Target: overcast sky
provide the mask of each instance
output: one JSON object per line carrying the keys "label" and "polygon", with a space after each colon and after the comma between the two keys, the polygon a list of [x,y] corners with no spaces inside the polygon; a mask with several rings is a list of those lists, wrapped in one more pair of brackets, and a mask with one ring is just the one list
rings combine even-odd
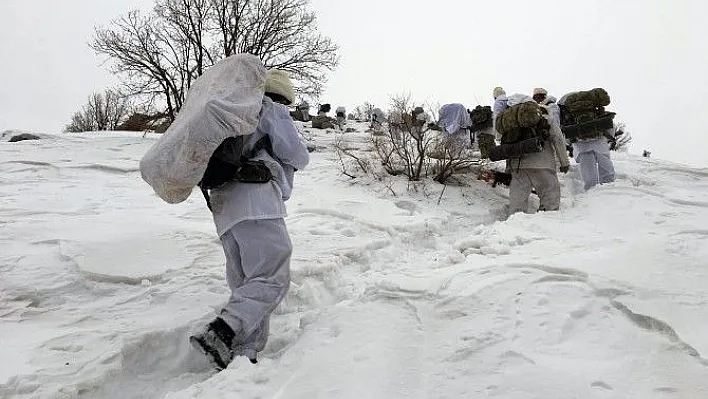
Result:
{"label": "overcast sky", "polygon": [[[569,91],[605,87],[613,98],[609,108],[617,113],[617,120],[625,121],[634,138],[633,154],[648,148],[654,157],[700,166],[708,166],[708,47],[708,0],[636,0],[536,1],[514,0],[480,2],[465,0],[408,1],[380,0],[312,0],[322,32],[341,45],[341,65],[331,76],[322,101],[351,108],[367,100],[386,109],[391,95],[409,92],[417,102],[445,103],[460,102],[471,108],[478,104],[490,105],[493,86],[503,86],[508,93],[530,93],[534,87],[545,87],[556,98]],[[87,45],[97,24],[103,24],[135,7],[149,8],[151,0],[0,0],[0,129],[59,131],[93,90],[100,90],[117,82]]]}

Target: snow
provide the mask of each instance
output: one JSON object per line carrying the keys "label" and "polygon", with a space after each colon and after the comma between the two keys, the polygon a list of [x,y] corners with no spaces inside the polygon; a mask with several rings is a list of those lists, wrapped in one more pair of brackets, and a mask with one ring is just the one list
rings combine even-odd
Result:
{"label": "snow", "polygon": [[0,144],[0,397],[15,398],[473,398],[700,398],[708,393],[708,170],[613,152],[619,181],[582,193],[577,166],[562,177],[563,198],[560,212],[504,215],[507,191],[469,177],[466,185],[443,187],[431,180],[412,187],[400,178],[385,182],[364,178],[354,181],[340,174],[340,164],[332,149],[335,135],[358,145],[366,141],[365,125],[353,125],[359,132],[345,134],[304,129],[316,148],[309,168],[298,172],[286,222],[295,246],[290,293],[273,316],[269,343],[256,366],[241,358],[218,374],[187,344],[187,335],[209,321],[229,294],[223,275],[224,257],[209,214],[198,190],[181,205],[164,204],[140,178],[137,162],[159,136],[128,133],[41,134],[41,140]]}

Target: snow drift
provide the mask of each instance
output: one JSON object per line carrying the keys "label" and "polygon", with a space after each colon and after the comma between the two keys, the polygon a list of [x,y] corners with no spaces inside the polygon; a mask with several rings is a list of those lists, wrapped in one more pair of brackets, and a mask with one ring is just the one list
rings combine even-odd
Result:
{"label": "snow drift", "polygon": [[[467,185],[446,187],[427,181],[418,193],[406,191],[407,182],[351,181],[338,173],[338,162],[331,149],[336,132],[314,131],[304,133],[320,150],[312,154],[311,167],[297,174],[287,222],[294,244],[291,291],[273,316],[270,342],[256,366],[241,358],[217,375],[187,341],[188,333],[201,327],[227,298],[222,252],[203,199],[196,194],[179,205],[166,205],[141,181],[138,162],[159,136],[122,133],[47,135],[42,140],[0,144],[0,371],[0,397],[7,398],[462,398],[701,398],[708,394],[708,171],[613,152],[619,181],[582,193],[576,165],[564,179],[561,211],[503,218],[507,191],[470,178]],[[343,141],[365,142],[364,126],[354,125],[360,132],[342,134]]]}

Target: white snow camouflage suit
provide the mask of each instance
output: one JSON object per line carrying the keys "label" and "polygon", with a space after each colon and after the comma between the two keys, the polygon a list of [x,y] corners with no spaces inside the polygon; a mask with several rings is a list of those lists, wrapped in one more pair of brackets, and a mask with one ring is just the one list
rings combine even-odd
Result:
{"label": "white snow camouflage suit", "polygon": [[267,183],[248,183],[232,182],[211,191],[211,202],[214,220],[226,257],[226,278],[231,291],[230,299],[220,312],[220,316],[236,332],[232,347],[235,356],[245,356],[254,360],[256,353],[264,349],[268,336],[270,315],[286,295],[290,280],[290,260],[292,246],[284,220],[286,214],[285,201],[289,199],[293,186],[294,172],[304,168],[309,162],[309,154],[304,140],[291,120],[287,107],[265,97],[257,130],[246,138],[244,153],[248,153],[263,136],[268,135],[272,144],[273,157],[265,150],[261,150],[254,159],[264,161],[273,174],[274,179]]}

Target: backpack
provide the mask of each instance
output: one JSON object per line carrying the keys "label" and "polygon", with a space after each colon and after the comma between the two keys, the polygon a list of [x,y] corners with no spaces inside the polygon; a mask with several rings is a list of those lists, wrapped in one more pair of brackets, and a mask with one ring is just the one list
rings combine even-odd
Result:
{"label": "backpack", "polygon": [[572,141],[583,139],[602,137],[603,133],[614,126],[613,119],[616,114],[605,110],[605,106],[610,105],[610,98],[608,93],[602,88],[595,88],[588,91],[580,91],[568,95],[563,104],[559,104],[561,112],[561,129],[566,137]]}
{"label": "backpack", "polygon": [[492,110],[490,106],[483,106],[479,105],[469,112],[472,124],[471,129],[474,132],[482,130],[487,128],[491,128],[493,124],[493,120],[492,116],[493,114]]}
{"label": "backpack", "polygon": [[410,126],[415,127],[422,128],[426,123],[426,119],[427,117],[423,108],[418,106],[411,111]]}
{"label": "backpack", "polygon": [[489,149],[489,160],[494,161],[515,158],[520,158],[526,154],[537,153],[543,150],[545,141],[550,138],[550,125],[543,115],[547,111],[534,101],[527,101],[511,106],[500,113],[496,119],[496,129],[501,135],[501,145]]}
{"label": "backpack", "polygon": [[211,204],[208,190],[214,189],[233,181],[244,183],[265,183],[273,179],[273,174],[263,161],[252,160],[260,150],[265,149],[274,159],[270,138],[266,135],[259,140],[248,154],[243,155],[244,143],[244,136],[239,136],[226,138],[217,148],[210,158],[202,179],[198,185],[202,192],[207,203],[207,207],[211,210]]}
{"label": "backpack", "polygon": [[501,135],[501,144],[512,144],[533,138],[538,138],[544,140],[548,140],[550,133],[550,126],[547,120],[543,117],[544,109],[534,102],[522,102],[506,109],[499,114],[496,119],[496,129]]}
{"label": "backpack", "polygon": [[332,118],[323,115],[319,115],[312,118],[312,128],[321,129],[333,129],[334,127],[334,122]]}
{"label": "backpack", "polygon": [[303,102],[297,106],[294,112],[291,112],[291,115],[295,121],[307,122],[311,119],[310,118],[309,112],[310,108],[309,104],[307,102]]}

